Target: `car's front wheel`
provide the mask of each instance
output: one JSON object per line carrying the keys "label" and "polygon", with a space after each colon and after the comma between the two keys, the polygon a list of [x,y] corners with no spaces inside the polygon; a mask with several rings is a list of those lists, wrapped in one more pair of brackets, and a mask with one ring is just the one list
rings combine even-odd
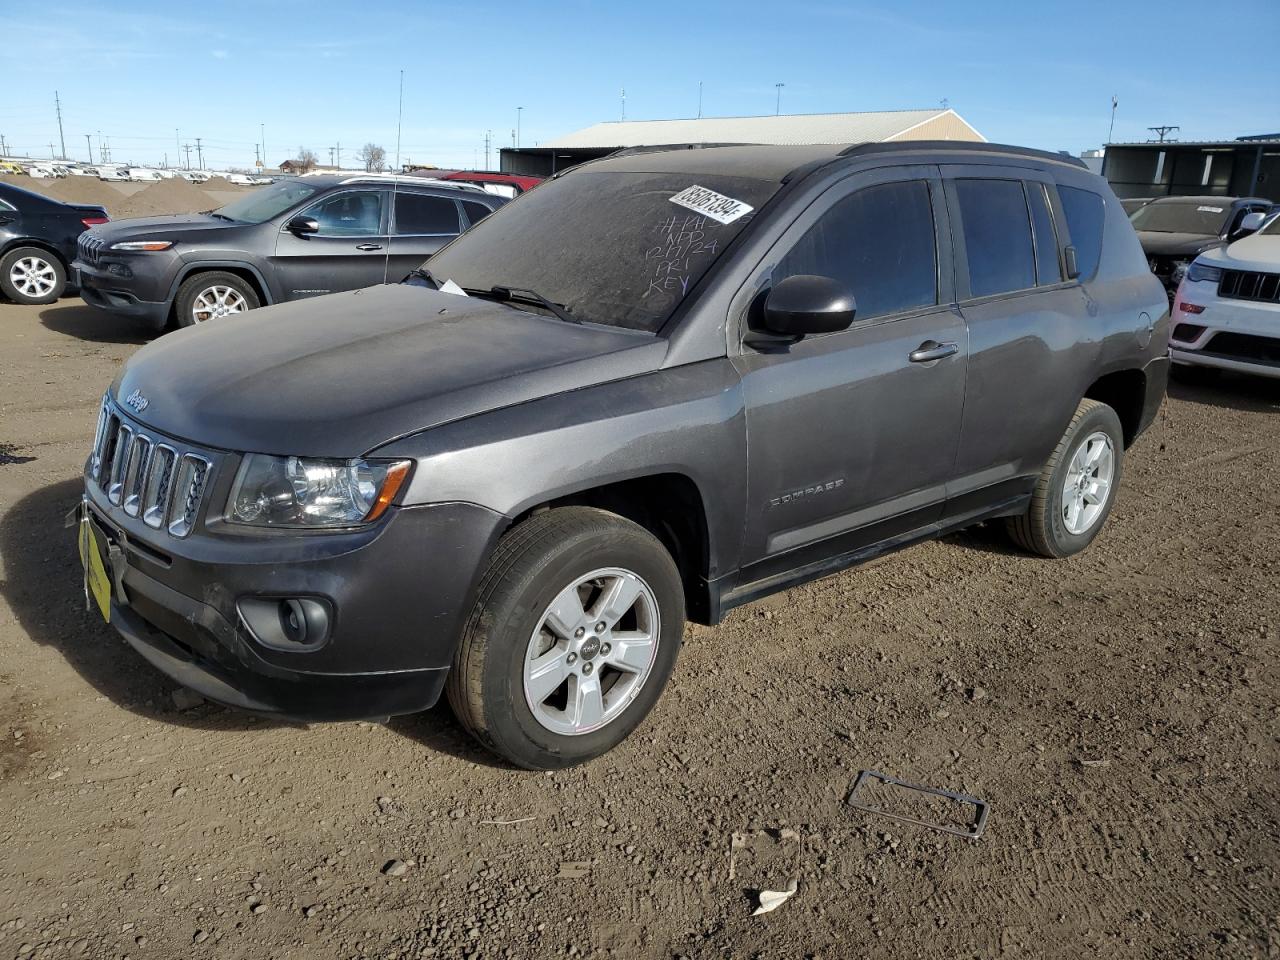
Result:
{"label": "car's front wheel", "polygon": [[66,271],[59,259],[47,251],[37,247],[19,247],[6,254],[0,261],[0,289],[8,299],[18,303],[35,305],[53,303],[64,292],[66,285]]}
{"label": "car's front wheel", "polygon": [[1043,470],[1034,488],[1031,504],[1025,514],[1008,520],[1008,529],[1014,541],[1031,552],[1054,558],[1066,557],[1085,549],[1098,534],[1111,510],[1120,481],[1123,463],[1123,430],[1117,414],[1110,406],[1091,399],[1083,399],[1060,441]]}
{"label": "car's front wheel", "polygon": [[194,275],[183,282],[178,291],[175,306],[177,324],[182,327],[191,326],[260,307],[260,300],[252,286],[239,276],[225,271],[215,271]]}
{"label": "car's front wheel", "polygon": [[520,767],[553,770],[589,760],[616,746],[636,728],[656,703],[675,665],[682,638],[685,614],[682,581],[673,559],[662,543],[645,529],[617,515],[593,508],[569,507],[541,512],[512,529],[502,539],[484,576],[448,679],[447,694],[457,718],[490,750]]}

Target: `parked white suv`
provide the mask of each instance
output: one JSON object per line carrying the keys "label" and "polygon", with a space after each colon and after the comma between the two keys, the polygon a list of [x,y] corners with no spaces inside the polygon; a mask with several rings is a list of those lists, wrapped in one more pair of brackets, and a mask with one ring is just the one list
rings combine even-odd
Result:
{"label": "parked white suv", "polygon": [[1173,309],[1170,354],[1175,371],[1196,367],[1227,369],[1280,379],[1280,217],[1265,219],[1263,214],[1249,214],[1259,220],[1250,224],[1248,216],[1243,226],[1264,225],[1253,234],[1224,247],[1212,249],[1200,254],[1188,269],[1178,289]]}

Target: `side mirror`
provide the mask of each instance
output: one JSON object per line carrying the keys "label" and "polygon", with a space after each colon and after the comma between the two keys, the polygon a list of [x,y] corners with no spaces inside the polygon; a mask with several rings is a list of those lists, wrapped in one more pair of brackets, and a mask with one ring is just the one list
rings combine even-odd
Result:
{"label": "side mirror", "polygon": [[1233,238],[1237,238],[1252,234],[1259,230],[1267,216],[1264,212],[1255,211],[1247,214],[1243,217],[1238,228],[1233,234]]}
{"label": "side mirror", "polygon": [[1080,278],[1080,270],[1078,265],[1077,252],[1074,245],[1068,245],[1063,249],[1067,279],[1072,280]]}
{"label": "side mirror", "polygon": [[843,283],[831,278],[812,275],[794,275],[784,279],[771,289],[765,299],[762,311],[762,325],[767,332],[798,338],[808,335],[827,333],[847,329],[855,318],[856,306],[854,296]]}
{"label": "side mirror", "polygon": [[319,230],[319,224],[316,219],[303,215],[299,215],[292,218],[286,223],[285,228],[290,232],[296,235],[311,234],[316,234]]}

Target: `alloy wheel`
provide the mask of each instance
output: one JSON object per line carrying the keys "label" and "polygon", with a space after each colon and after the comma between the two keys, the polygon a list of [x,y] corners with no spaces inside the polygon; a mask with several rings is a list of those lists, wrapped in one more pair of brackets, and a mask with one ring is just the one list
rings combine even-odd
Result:
{"label": "alloy wheel", "polygon": [[202,290],[195,298],[192,305],[192,319],[194,323],[202,323],[209,320],[248,310],[248,303],[242,294],[234,288],[226,285],[215,285]]}
{"label": "alloy wheel", "polygon": [[660,634],[660,618],[656,597],[648,584],[634,572],[619,568],[603,568],[584,575],[564,588],[544,611],[528,643],[523,669],[523,686],[527,704],[538,724],[559,735],[578,736],[597,730],[619,717],[640,692],[655,662]]}
{"label": "alloy wheel", "polygon": [[52,264],[43,258],[28,255],[17,260],[11,265],[9,278],[14,288],[25,297],[36,299],[46,297],[56,288],[57,276]]}
{"label": "alloy wheel", "polygon": [[1068,465],[1062,491],[1062,519],[1068,532],[1077,536],[1084,534],[1097,523],[1105,508],[1109,498],[1115,470],[1115,453],[1112,439],[1108,434],[1098,431],[1087,436],[1074,452]]}

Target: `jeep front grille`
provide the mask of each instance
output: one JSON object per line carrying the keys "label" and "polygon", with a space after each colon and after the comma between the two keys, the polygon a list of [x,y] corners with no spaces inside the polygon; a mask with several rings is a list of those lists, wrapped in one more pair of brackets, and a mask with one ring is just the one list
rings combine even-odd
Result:
{"label": "jeep front grille", "polygon": [[1230,270],[1223,270],[1219,286],[1219,296],[1224,298],[1250,300],[1264,302],[1280,303],[1280,273]]}
{"label": "jeep front grille", "polygon": [[100,260],[101,252],[105,246],[105,241],[87,231],[80,235],[77,244],[77,251],[79,259],[85,263],[96,266]]}
{"label": "jeep front grille", "polygon": [[111,505],[122,509],[126,515],[141,518],[146,525],[158,530],[163,529],[175,537],[186,537],[195,525],[211,472],[212,458],[201,451],[188,449],[145,428],[127,423],[110,403],[104,401],[100,414],[89,470],[90,480],[101,488]]}

